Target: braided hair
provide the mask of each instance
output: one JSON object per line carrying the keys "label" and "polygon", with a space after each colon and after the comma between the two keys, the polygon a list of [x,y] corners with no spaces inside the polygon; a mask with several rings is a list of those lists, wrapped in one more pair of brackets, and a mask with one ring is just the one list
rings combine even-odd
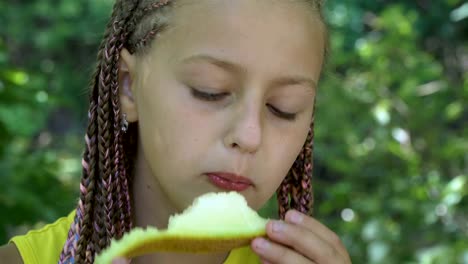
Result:
{"label": "braided hair", "polygon": [[[124,47],[132,53],[144,54],[158,33],[167,27],[174,0],[116,0],[99,49],[96,68],[90,84],[90,100],[87,131],[85,137],[85,149],[82,159],[82,175],[80,185],[80,195],[74,220],[70,227],[66,241],[60,255],[59,264],[78,263],[93,263],[96,255],[110,244],[112,238],[118,239],[133,228],[130,190],[138,130],[136,124],[130,124],[126,133],[121,132],[122,114],[120,109],[118,80],[120,52]],[[312,122],[304,147],[277,191],[280,218],[284,218],[286,210],[294,208],[304,213],[309,213],[313,204],[311,187],[313,126]],[[321,13],[321,0],[307,0]]]}

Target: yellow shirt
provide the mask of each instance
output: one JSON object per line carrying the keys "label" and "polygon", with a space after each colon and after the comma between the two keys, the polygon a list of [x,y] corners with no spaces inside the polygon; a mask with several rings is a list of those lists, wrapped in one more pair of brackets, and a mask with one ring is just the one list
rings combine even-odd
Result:
{"label": "yellow shirt", "polygon": [[[24,264],[53,264],[58,263],[61,251],[68,235],[69,228],[74,219],[75,210],[66,217],[59,218],[56,222],[47,225],[40,229],[29,231],[26,235],[13,237],[9,242],[9,243],[13,242],[18,249],[23,260]],[[240,264],[261,263],[258,257],[249,246],[232,250],[224,264]]]}

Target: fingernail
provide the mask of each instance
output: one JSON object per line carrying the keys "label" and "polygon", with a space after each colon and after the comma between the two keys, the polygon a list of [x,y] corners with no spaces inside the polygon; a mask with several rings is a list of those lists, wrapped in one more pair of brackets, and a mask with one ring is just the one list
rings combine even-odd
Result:
{"label": "fingernail", "polygon": [[273,221],[272,224],[272,228],[274,232],[282,232],[284,230],[285,226],[283,222],[281,221]]}
{"label": "fingernail", "polygon": [[291,212],[290,210],[289,218],[290,222],[297,224],[301,223],[303,219],[303,218],[302,214],[297,211],[293,210]]}
{"label": "fingernail", "polygon": [[257,249],[261,251],[265,250],[269,247],[269,243],[266,239],[260,238],[258,238],[255,242],[255,246]]}

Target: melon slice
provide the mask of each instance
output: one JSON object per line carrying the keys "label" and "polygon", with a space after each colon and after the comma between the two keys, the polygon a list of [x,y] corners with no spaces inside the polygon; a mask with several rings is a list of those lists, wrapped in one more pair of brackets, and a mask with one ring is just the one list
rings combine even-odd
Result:
{"label": "melon slice", "polygon": [[248,245],[253,238],[260,236],[265,236],[267,219],[261,217],[248,206],[243,196],[236,192],[227,193],[208,193],[195,199],[192,205],[181,214],[170,216],[167,230],[159,230],[155,227],[135,228],[118,240],[112,240],[110,246],[99,254],[95,259],[95,264],[109,264],[117,257],[131,258],[156,252],[171,252],[204,253],[220,251],[228,251],[235,248]]}

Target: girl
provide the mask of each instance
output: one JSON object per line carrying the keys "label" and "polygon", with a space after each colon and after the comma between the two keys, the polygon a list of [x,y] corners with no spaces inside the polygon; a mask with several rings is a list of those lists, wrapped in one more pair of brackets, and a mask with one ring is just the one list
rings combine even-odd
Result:
{"label": "girl", "polygon": [[2,249],[0,255],[11,263],[93,263],[96,254],[109,245],[111,238],[119,238],[133,227],[151,225],[165,229],[170,215],[183,210],[196,197],[207,192],[236,190],[245,197],[252,208],[259,209],[277,191],[280,218],[285,221],[270,221],[267,226],[268,239],[256,238],[249,247],[215,254],[197,255],[164,253],[135,258],[132,263],[258,263],[350,263],[348,254],[336,235],[309,215],[312,205],[311,176],[314,102],[326,48],[326,29],[321,13],[321,0],[117,0],[98,55],[98,64],[91,86],[88,129],[85,138],[86,147],[82,162],[83,172],[80,187],[81,195],[75,212],[53,224],[14,239]]}

